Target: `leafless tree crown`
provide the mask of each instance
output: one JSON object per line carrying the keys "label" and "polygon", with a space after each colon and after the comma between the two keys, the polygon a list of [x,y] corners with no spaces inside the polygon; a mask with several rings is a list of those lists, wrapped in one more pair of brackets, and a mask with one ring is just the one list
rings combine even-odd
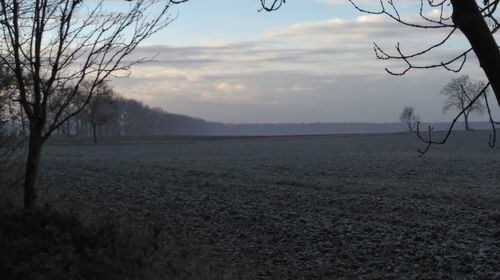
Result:
{"label": "leafless tree crown", "polygon": [[[87,103],[91,97],[95,86],[112,77],[126,75],[129,67],[145,59],[126,60],[139,43],[170,23],[171,19],[167,12],[172,3],[165,5],[164,1],[156,0],[131,2],[123,11],[109,11],[103,6],[104,1],[46,0],[35,1],[31,0],[0,0],[0,60],[15,76],[18,91],[15,100],[20,103],[30,120],[47,124],[44,128],[46,137],[69,118],[82,110],[86,102],[81,107],[69,109],[72,100],[76,97],[81,82],[89,79],[93,85],[87,96]],[[67,89],[63,95],[57,93],[62,88]]]}
{"label": "leafless tree crown", "polygon": [[[16,92],[11,98],[21,106],[28,120],[29,131],[28,156],[26,162],[24,186],[24,204],[26,208],[34,208],[37,196],[35,188],[43,144],[48,137],[72,117],[80,113],[91,100],[95,89],[106,80],[115,76],[126,75],[130,66],[145,60],[143,59],[128,59],[138,44],[170,23],[169,8],[176,2],[160,0],[140,0],[129,2],[118,10],[110,10],[104,5],[104,1],[62,0],[0,0],[0,63],[6,65],[15,78]],[[79,91],[83,81],[89,81],[90,86],[83,101],[79,106],[74,106],[76,98],[80,98]]]}
{"label": "leafless tree crown", "polygon": [[[477,82],[473,82],[468,75],[463,75],[459,77],[454,78],[441,90],[441,94],[446,97],[446,99],[443,108],[444,113],[451,110],[456,110],[460,111],[464,109],[472,100],[476,95],[478,95],[486,83],[481,81]],[[479,113],[483,113],[485,109],[485,105],[483,103],[481,99],[479,99],[465,112],[467,115],[475,112]]]}
{"label": "leafless tree crown", "polygon": [[417,114],[416,116],[415,107],[411,106],[405,106],[401,113],[400,114],[399,118],[401,122],[405,124],[408,128],[409,132],[413,132],[416,128],[417,123],[420,119],[420,118]]}

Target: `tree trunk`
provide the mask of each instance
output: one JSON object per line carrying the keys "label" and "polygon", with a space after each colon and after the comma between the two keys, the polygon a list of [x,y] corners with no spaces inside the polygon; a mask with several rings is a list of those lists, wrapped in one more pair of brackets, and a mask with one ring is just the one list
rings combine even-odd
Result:
{"label": "tree trunk", "polygon": [[483,17],[475,0],[451,0],[453,7],[453,12],[452,17],[453,21],[464,34],[470,43],[473,50],[478,58],[480,65],[483,69],[490,83],[499,105],[500,107],[500,50],[486,22]]}
{"label": "tree trunk", "polygon": [[464,114],[465,130],[468,131],[470,130],[468,119],[468,115],[469,114],[465,113]]}
{"label": "tree trunk", "polygon": [[26,164],[25,172],[24,193],[24,209],[33,209],[36,205],[37,194],[36,193],[36,184],[37,178],[39,171],[41,154],[44,141],[41,130],[39,131],[35,130],[30,131],[29,144],[28,156]]}
{"label": "tree trunk", "polygon": [[96,126],[95,122],[92,122],[92,126],[93,138],[93,143],[96,144],[97,144],[97,139]]}

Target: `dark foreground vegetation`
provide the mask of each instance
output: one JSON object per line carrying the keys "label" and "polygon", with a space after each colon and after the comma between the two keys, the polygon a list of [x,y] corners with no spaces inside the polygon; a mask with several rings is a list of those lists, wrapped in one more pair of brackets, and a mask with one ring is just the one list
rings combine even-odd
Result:
{"label": "dark foreground vegetation", "polygon": [[0,278],[5,280],[32,279],[107,279],[143,279],[151,264],[151,256],[154,251],[154,235],[148,235],[142,228],[138,231],[130,226],[124,226],[110,220],[102,220],[88,223],[84,223],[76,214],[44,209],[37,209],[30,211],[24,211],[11,206],[3,205],[0,209]]}

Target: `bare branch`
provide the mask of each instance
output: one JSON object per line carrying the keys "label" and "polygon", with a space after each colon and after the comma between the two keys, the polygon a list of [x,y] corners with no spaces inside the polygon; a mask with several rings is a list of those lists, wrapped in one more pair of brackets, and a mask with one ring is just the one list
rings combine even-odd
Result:
{"label": "bare branch", "polygon": [[427,153],[432,145],[436,144],[437,145],[441,145],[446,143],[451,135],[454,127],[459,118],[473,106],[476,101],[482,96],[486,93],[487,89],[490,85],[488,82],[477,95],[473,98],[471,100],[468,105],[463,108],[459,113],[452,121],[448,129],[446,135],[442,139],[437,141],[432,139],[432,135],[433,127],[429,126],[427,132],[427,137],[425,139],[420,130],[420,121],[417,125],[417,130],[416,134],[419,139],[426,144],[425,149],[416,149],[419,153],[419,157],[421,157]]}
{"label": "bare branch", "polygon": [[[269,1],[265,0],[260,0],[261,6],[261,8],[257,10],[259,11],[259,12],[264,10],[269,12],[278,10],[286,1],[284,0],[273,0]],[[268,3],[269,2],[271,3]]]}

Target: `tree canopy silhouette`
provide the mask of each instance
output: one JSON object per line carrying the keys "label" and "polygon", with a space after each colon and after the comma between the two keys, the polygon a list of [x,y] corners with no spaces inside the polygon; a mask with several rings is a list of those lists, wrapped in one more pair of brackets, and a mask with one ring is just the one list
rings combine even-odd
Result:
{"label": "tree canopy silhouette", "polygon": [[[0,31],[2,43],[0,45],[0,62],[8,67],[9,71],[13,73],[17,90],[12,99],[19,103],[26,115],[29,123],[29,144],[24,183],[24,204],[26,208],[32,208],[36,200],[35,186],[40,163],[42,147],[47,138],[68,120],[82,111],[92,98],[96,87],[111,77],[127,74],[129,67],[144,60],[126,59],[142,41],[169,24],[171,20],[168,11],[172,3],[165,4],[163,0],[141,0],[130,3],[120,12],[109,10],[103,5],[103,1],[57,0],[32,1],[24,0],[0,0]],[[80,106],[72,106],[74,98],[80,98],[79,92],[82,81],[88,81],[90,85]]]}
{"label": "tree canopy silhouette", "polygon": [[[470,79],[468,75],[463,75],[457,78],[453,78],[441,91],[441,94],[446,97],[446,99],[443,108],[443,112],[454,110],[463,111],[463,114],[465,126],[465,130],[470,130],[469,121],[469,115],[472,113],[482,114],[485,110],[485,106],[480,99],[475,102],[467,109],[465,109],[468,104],[471,103],[472,99],[481,92],[485,85],[485,82],[475,82]],[[485,94],[487,94],[486,90]]]}
{"label": "tree canopy silhouette", "polygon": [[411,106],[405,106],[401,113],[400,114],[399,118],[401,122],[405,124],[408,128],[409,133],[413,133],[419,120],[419,116],[416,115],[415,111],[415,107]]}

